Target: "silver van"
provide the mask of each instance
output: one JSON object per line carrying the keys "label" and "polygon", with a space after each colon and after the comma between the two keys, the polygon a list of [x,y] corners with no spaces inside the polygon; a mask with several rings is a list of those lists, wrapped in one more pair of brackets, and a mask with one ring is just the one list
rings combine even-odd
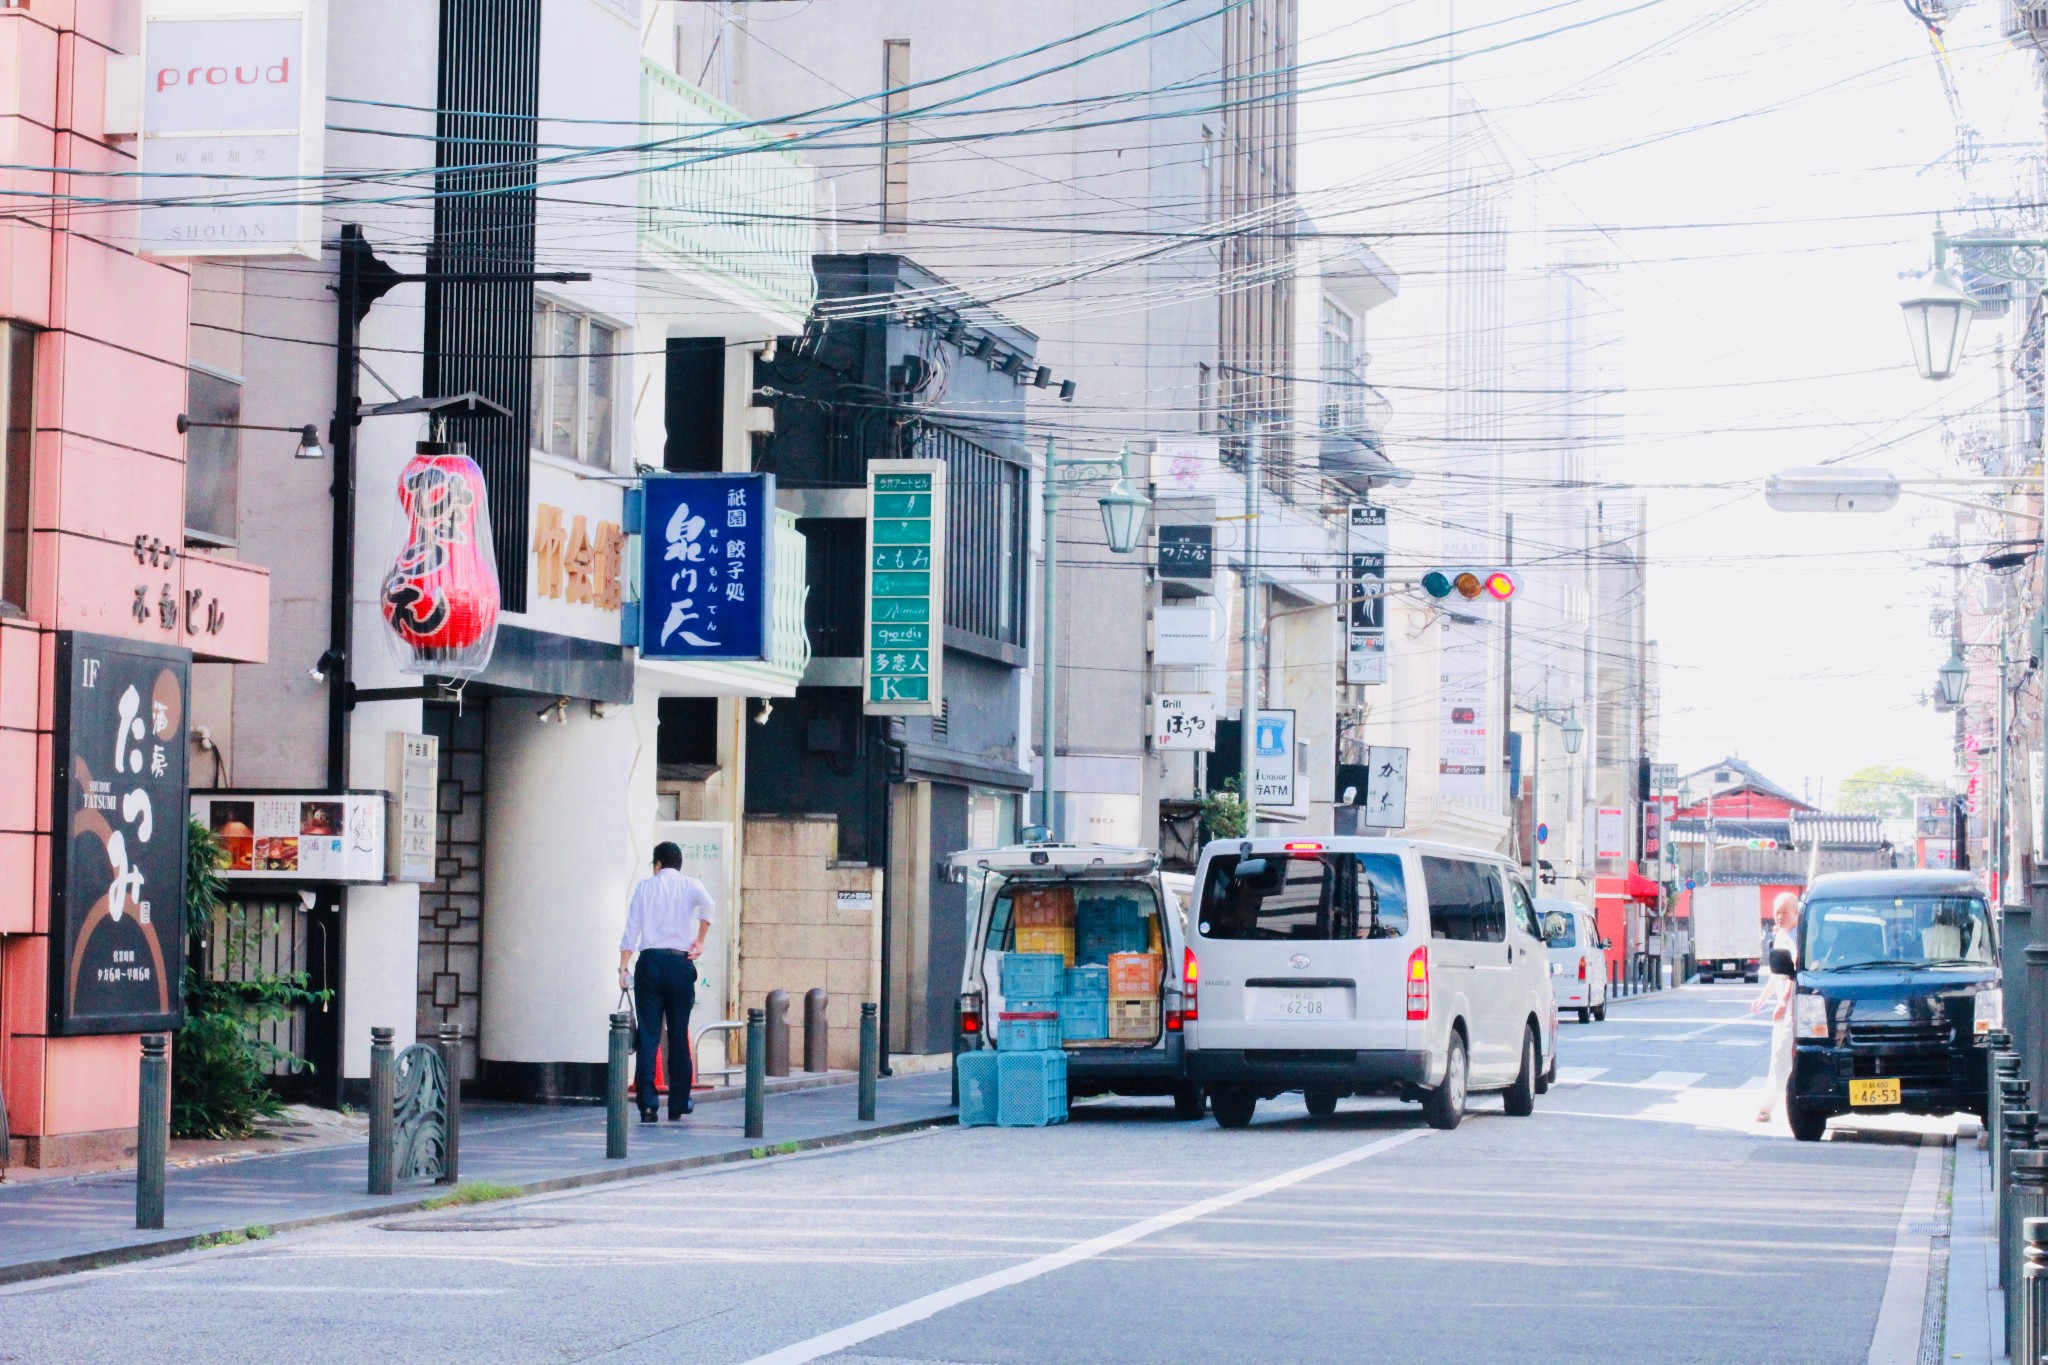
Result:
{"label": "silver van", "polygon": [[1190,914],[1184,1009],[1189,1077],[1208,1091],[1210,1106],[1222,1126],[1245,1127],[1259,1099],[1301,1090],[1312,1115],[1327,1117],[1346,1094],[1391,1093],[1423,1104],[1428,1122],[1442,1129],[1458,1126],[1469,1090],[1502,1091],[1509,1114],[1526,1115],[1555,1074],[1557,1025],[1544,940],[1520,869],[1498,854],[1387,838],[1320,838],[1211,841],[1202,852]]}
{"label": "silver van", "polygon": [[[1063,1027],[1070,1095],[1172,1096],[1177,1116],[1192,1120],[1204,1114],[1204,1095],[1186,1076],[1182,969],[1187,954],[1182,908],[1160,871],[1157,851],[1100,845],[1031,843],[954,853],[950,861],[967,879],[969,920],[960,1002],[964,1048],[994,1047],[1004,1014],[1016,1003],[1003,995],[1002,958],[1008,952],[1063,952],[1067,966],[1136,972],[1141,979],[1113,981],[1108,993],[1111,1018],[1104,1036],[1075,1036],[1071,1025]],[[1130,938],[1123,953],[1085,931],[1091,910],[1111,911]]]}

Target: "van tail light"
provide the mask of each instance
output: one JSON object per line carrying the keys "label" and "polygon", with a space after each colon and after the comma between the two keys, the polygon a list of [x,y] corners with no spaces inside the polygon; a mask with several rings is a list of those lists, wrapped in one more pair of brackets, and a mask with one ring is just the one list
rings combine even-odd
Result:
{"label": "van tail light", "polygon": [[1179,1032],[1183,1030],[1183,1012],[1178,1010],[1171,1010],[1166,1013],[1165,1020],[1165,1027],[1167,1032]]}
{"label": "van tail light", "polygon": [[1412,952],[1408,960],[1406,982],[1406,1016],[1409,1021],[1427,1020],[1430,1013],[1430,999],[1428,949],[1422,945]]}
{"label": "van tail light", "polygon": [[1579,960],[1578,969],[1578,979],[1583,982],[1588,979],[1588,970],[1586,958],[1582,955]]}
{"label": "van tail light", "polygon": [[1198,1021],[1198,961],[1191,948],[1185,948],[1184,953],[1181,1018],[1186,1022]]}
{"label": "van tail light", "polygon": [[972,1038],[978,1036],[982,1030],[981,1001],[978,994],[966,994],[961,997],[959,1007],[960,1031],[964,1037]]}

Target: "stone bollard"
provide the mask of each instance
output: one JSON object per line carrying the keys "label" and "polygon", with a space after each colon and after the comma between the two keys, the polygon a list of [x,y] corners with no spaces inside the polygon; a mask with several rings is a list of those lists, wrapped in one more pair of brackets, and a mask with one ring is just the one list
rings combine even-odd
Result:
{"label": "stone bollard", "polygon": [[766,1044],[765,1071],[768,1076],[785,1077],[791,1075],[791,1056],[787,993],[780,988],[768,992],[764,1002],[766,1014]]}
{"label": "stone bollard", "polygon": [[2000,1165],[2002,1140],[2003,1080],[2017,1076],[2019,1060],[2016,1054],[2009,1051],[1998,1051],[1990,1058],[1991,1070],[1987,1095],[1987,1121],[1989,1160],[1994,1174],[2002,1169]]}
{"label": "stone bollard", "polygon": [[2002,1129],[2005,1135],[2001,1150],[2002,1165],[1994,1171],[1994,1188],[2001,1193],[1995,1207],[1999,1251],[1997,1271],[2000,1287],[2010,1291],[2017,1285],[2020,1223],[2015,1216],[2015,1203],[2004,1194],[2011,1186],[2012,1157],[2018,1153],[2036,1147],[2038,1116],[2033,1110],[2009,1106],[2002,1111]]}
{"label": "stone bollard", "polygon": [[863,1122],[874,1121],[876,1114],[876,1097],[879,1056],[878,1006],[872,1002],[864,1002],[861,1007],[860,1028],[860,1069],[858,1085],[858,1119]]}
{"label": "stone bollard", "polygon": [[[2028,1223],[2048,1218],[2048,1151],[2036,1149],[2016,1150],[2012,1153],[2011,1178],[2004,1197],[2014,1205],[2015,1243],[2022,1247]],[[2028,1301],[2026,1294],[2015,1292],[2006,1295],[2005,1327],[2008,1341],[2017,1343],[2029,1316],[2025,1311]],[[2022,1265],[2017,1265],[2011,1279],[2016,1289],[2023,1284]],[[2011,1358],[2022,1361],[2030,1357],[2014,1351]]]}
{"label": "stone bollard", "polygon": [[828,994],[823,988],[813,988],[806,992],[804,1003],[804,1051],[803,1070],[808,1073],[823,1073],[829,1069],[829,1051]]}
{"label": "stone bollard", "polygon": [[608,1160],[624,1160],[629,1155],[628,1098],[632,1015],[622,1011],[609,1014],[606,1104],[607,1112],[606,1137],[606,1156]]}
{"label": "stone bollard", "polygon": [[435,1183],[452,1186],[459,1183],[461,1099],[461,1027],[456,1024],[444,1022],[439,1027],[435,1047],[445,1069],[447,1084],[443,1173]]}
{"label": "stone bollard", "polygon": [[394,1187],[395,1142],[395,1093],[394,1028],[374,1026],[371,1031],[368,1191],[371,1195],[392,1195]]}
{"label": "stone bollard", "polygon": [[745,1136],[751,1140],[765,1137],[766,1010],[751,1007],[748,1011],[746,1034],[746,1071],[744,1108]]}
{"label": "stone bollard", "polygon": [[165,1188],[169,1125],[170,1066],[165,1035],[145,1035],[141,1041],[142,1055],[139,1090],[136,1196],[136,1228],[158,1230],[165,1226]]}
{"label": "stone bollard", "polygon": [[2021,1299],[2023,1310],[2019,1317],[2019,1338],[2011,1343],[2009,1358],[2013,1360],[2038,1360],[2048,1345],[2048,1218],[2028,1218],[2022,1223],[2023,1264],[2021,1274]]}

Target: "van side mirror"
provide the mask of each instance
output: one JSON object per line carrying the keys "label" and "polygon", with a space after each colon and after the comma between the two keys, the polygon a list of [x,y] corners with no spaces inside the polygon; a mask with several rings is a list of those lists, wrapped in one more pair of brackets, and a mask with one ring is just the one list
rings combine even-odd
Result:
{"label": "van side mirror", "polygon": [[1788,950],[1774,947],[1769,954],[1769,969],[1772,974],[1789,977],[1797,975],[1792,953]]}

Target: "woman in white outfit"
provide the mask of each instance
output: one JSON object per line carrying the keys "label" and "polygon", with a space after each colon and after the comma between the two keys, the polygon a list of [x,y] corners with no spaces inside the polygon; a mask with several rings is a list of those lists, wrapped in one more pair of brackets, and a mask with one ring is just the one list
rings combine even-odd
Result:
{"label": "woman in white outfit", "polygon": [[[1764,1103],[1757,1116],[1758,1123],[1770,1123],[1777,1106],[1784,1098],[1791,1073],[1793,1057],[1793,1006],[1794,978],[1773,972],[1767,978],[1764,988],[1751,1006],[1752,1013],[1760,1013],[1767,1007],[1772,1009],[1773,1026],[1770,1043],[1770,1067],[1764,1094]],[[1797,960],[1796,934],[1800,903],[1794,893],[1782,892],[1775,900],[1772,913],[1774,925],[1771,941],[1771,950],[1783,950]]]}

